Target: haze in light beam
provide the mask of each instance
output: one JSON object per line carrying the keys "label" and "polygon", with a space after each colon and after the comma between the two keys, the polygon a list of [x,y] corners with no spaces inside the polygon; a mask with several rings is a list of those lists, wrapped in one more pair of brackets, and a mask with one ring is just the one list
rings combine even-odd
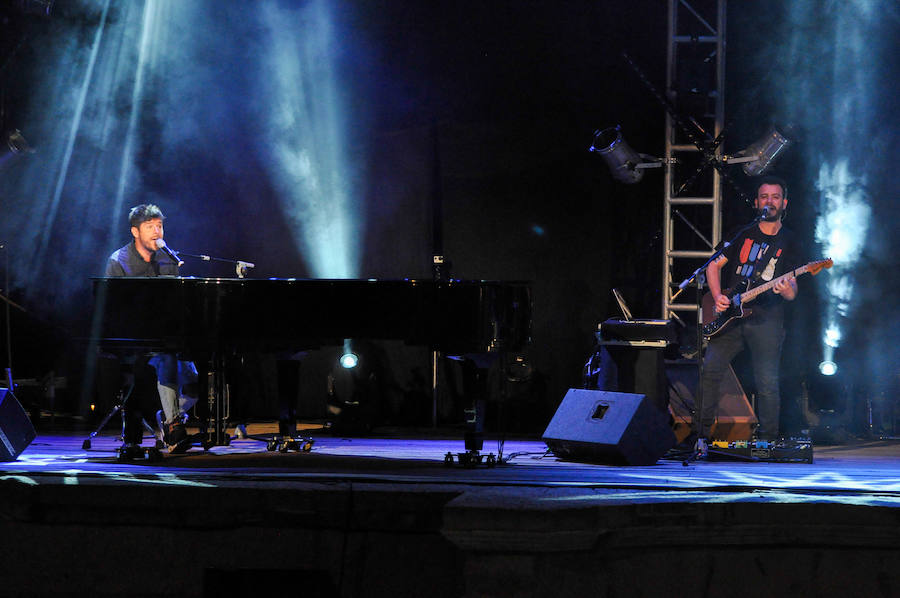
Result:
{"label": "haze in light beam", "polygon": [[315,1],[301,7],[287,8],[277,2],[269,1],[260,6],[261,19],[269,31],[270,39],[260,85],[271,101],[267,125],[268,168],[280,196],[282,210],[289,223],[296,244],[314,276],[322,278],[350,278],[358,275],[358,243],[359,213],[352,198],[351,172],[345,161],[346,140],[340,94],[333,66],[334,43],[330,18],[325,2]]}
{"label": "haze in light beam", "polygon": [[815,235],[822,248],[823,256],[834,259],[834,267],[822,277],[827,289],[823,297],[824,315],[822,342],[826,353],[831,353],[841,344],[843,319],[849,316],[853,304],[855,267],[863,251],[870,225],[871,199],[867,194],[867,174],[873,163],[869,158],[879,125],[874,100],[878,82],[876,57],[885,41],[871,34],[877,29],[875,25],[887,3],[876,0],[824,1],[797,0],[789,5],[792,56],[788,58],[793,64],[788,80],[796,87],[796,93],[791,93],[794,121],[804,122],[810,146],[819,149],[808,157],[811,172],[818,170],[815,186],[819,193]]}
{"label": "haze in light beam", "polygon": [[849,315],[854,283],[852,276],[853,269],[862,251],[869,225],[871,209],[864,191],[865,180],[854,177],[850,172],[846,158],[841,160],[834,166],[823,163],[815,186],[820,193],[820,213],[817,219],[815,232],[817,241],[823,246],[823,254],[834,259],[835,265],[826,280],[826,331],[822,341],[829,347],[836,348],[840,340],[841,319]]}

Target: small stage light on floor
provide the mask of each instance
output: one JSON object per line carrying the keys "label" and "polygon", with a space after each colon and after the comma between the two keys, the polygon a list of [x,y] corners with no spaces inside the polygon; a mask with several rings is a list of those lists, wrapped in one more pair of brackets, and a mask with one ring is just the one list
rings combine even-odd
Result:
{"label": "small stage light on floor", "polygon": [[594,139],[589,151],[599,153],[607,164],[614,178],[626,184],[638,183],[642,178],[645,169],[660,167],[663,163],[660,159],[638,153],[627,144],[622,135],[620,125],[602,130],[595,131]]}
{"label": "small stage light on floor", "polygon": [[343,346],[344,348],[343,352],[339,360],[341,366],[346,369],[351,369],[357,366],[359,361],[358,355],[352,351],[349,339],[346,339]]}
{"label": "small stage light on floor", "polygon": [[822,375],[827,376],[832,376],[836,374],[838,368],[836,363],[830,360],[823,360],[819,365],[819,370]]}

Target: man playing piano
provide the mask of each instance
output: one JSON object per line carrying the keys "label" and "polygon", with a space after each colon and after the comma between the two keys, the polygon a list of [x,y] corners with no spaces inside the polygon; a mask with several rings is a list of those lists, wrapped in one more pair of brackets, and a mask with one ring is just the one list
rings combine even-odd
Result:
{"label": "man playing piano", "polygon": [[[157,387],[162,408],[156,415],[162,438],[171,453],[185,452],[190,446],[191,440],[185,429],[186,412],[197,400],[197,370],[192,362],[179,360],[173,353],[152,353],[148,363],[156,369]],[[169,276],[178,276],[178,264],[157,247],[157,241],[164,237],[163,214],[158,206],[151,204],[141,204],[131,209],[129,215],[130,230],[134,240],[110,254],[105,271],[106,277]]]}

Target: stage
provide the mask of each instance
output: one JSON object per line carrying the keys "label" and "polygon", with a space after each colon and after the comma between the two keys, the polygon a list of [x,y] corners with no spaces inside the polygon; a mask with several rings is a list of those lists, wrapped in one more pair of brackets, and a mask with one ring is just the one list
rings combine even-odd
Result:
{"label": "stage", "polygon": [[[5,545],[3,595],[209,595],[243,591],[332,596],[355,596],[746,595],[893,595],[900,591],[900,443],[872,440],[841,446],[815,446],[813,464],[664,460],[645,468],[560,462],[539,439],[506,439],[487,438],[483,449],[500,461],[495,467],[446,465],[446,454],[464,451],[461,436],[449,431],[377,430],[372,437],[338,437],[314,427],[306,432],[315,440],[311,452],[269,452],[264,441],[235,439],[230,446],[164,456],[160,462],[117,463],[113,430],[95,438],[89,451],[81,448],[85,433],[62,431],[40,434],[16,461],[0,464],[0,499]],[[250,433],[273,433],[274,423],[251,424]]]}

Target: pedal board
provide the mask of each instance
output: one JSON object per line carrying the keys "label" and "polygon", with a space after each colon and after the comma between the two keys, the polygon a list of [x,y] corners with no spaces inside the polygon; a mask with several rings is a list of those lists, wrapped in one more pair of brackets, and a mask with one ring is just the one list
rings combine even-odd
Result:
{"label": "pedal board", "polygon": [[810,438],[788,438],[774,441],[759,440],[741,441],[721,441],[717,440],[710,443],[707,461],[740,461],[782,463],[813,463],[813,444]]}

